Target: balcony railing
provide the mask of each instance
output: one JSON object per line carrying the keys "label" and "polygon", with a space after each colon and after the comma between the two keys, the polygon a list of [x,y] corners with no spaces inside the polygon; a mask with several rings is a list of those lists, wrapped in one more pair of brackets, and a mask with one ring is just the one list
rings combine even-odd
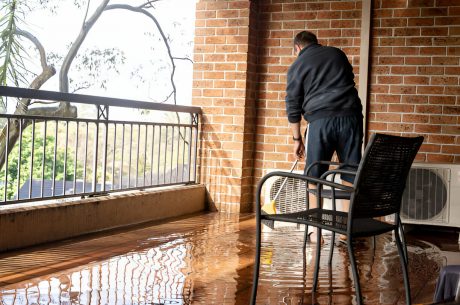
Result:
{"label": "balcony railing", "polygon": [[[3,152],[0,158],[0,204],[4,204],[80,196],[84,197],[124,191],[172,185],[196,183],[196,161],[198,141],[199,107],[182,106],[94,96],[0,86],[0,95],[2,99],[4,110],[0,117],[0,146]],[[56,112],[52,115],[42,115],[63,101],[74,110],[66,112]],[[28,111],[18,111],[25,101],[30,105]]]}

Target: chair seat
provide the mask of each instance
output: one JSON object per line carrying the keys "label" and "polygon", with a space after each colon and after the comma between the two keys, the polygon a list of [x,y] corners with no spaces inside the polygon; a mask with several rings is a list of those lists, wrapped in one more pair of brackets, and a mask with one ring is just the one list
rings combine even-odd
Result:
{"label": "chair seat", "polygon": [[[335,190],[335,194],[334,195],[335,199],[347,199],[349,200],[351,196],[351,192],[349,192],[341,190]],[[324,189],[322,190],[321,191],[321,197],[324,198],[332,199],[332,190],[330,189]],[[315,189],[309,189],[309,192],[315,195],[317,195],[317,190]]]}
{"label": "chair seat", "polygon": [[[332,210],[315,208],[310,210],[292,213],[269,215],[261,215],[262,219],[277,221],[290,222],[310,225],[341,234],[347,234],[348,213]],[[378,235],[395,229],[395,225],[384,222],[374,219],[363,218],[361,219],[355,219],[353,223],[352,232],[352,237],[362,237]]]}

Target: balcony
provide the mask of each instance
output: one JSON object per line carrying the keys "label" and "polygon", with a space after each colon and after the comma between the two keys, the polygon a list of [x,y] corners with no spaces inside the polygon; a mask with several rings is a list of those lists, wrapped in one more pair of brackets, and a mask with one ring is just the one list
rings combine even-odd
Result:
{"label": "balcony", "polygon": [[[82,95],[7,87],[0,87],[0,95],[8,113],[0,114],[2,145],[0,184],[0,231],[9,233],[0,237],[0,252],[72,237],[103,230],[202,211],[205,207],[205,187],[197,184],[196,165],[200,108],[133,101]],[[55,104],[66,102],[70,110],[65,113],[55,113],[45,115]],[[33,104],[26,115],[21,112],[21,103]],[[41,108],[43,104],[48,108]]]}

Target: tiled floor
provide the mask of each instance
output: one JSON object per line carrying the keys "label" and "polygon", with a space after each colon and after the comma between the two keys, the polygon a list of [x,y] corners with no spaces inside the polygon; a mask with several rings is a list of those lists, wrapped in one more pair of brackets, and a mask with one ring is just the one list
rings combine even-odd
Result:
{"label": "tiled floor", "polygon": [[[22,251],[5,253],[0,256],[0,304],[86,304],[97,305],[110,304],[248,304],[251,286],[254,251],[254,231],[255,223],[253,215],[227,215],[216,213],[209,213],[167,222],[114,231],[109,234],[100,234]],[[261,276],[257,304],[354,304],[354,291],[345,246],[336,246],[331,270],[327,265],[330,237],[325,235],[326,244],[323,249],[319,288],[314,298],[311,293],[312,271],[315,245],[308,245],[305,252],[306,273],[303,277],[303,253],[300,246],[304,233],[296,228],[283,228],[264,231]],[[356,246],[356,255],[359,262],[363,293],[366,304],[404,304],[404,292],[398,258],[390,235],[378,237],[375,257],[369,242],[363,241]],[[455,234],[443,233],[442,238],[431,232],[417,232],[409,234],[410,274],[413,303],[427,303],[431,301],[438,272],[448,256],[449,262],[460,262],[460,254]]]}

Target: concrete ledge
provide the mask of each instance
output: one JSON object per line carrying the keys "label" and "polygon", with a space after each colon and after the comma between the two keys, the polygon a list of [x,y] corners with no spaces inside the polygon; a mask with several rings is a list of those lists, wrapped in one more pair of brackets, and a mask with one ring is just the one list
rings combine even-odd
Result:
{"label": "concrete ledge", "polygon": [[137,191],[133,192],[67,202],[41,203],[13,206],[4,206],[0,211],[0,252],[21,248],[48,242],[55,241],[90,233],[157,220],[180,216],[205,210],[206,189],[204,185],[192,185],[188,186],[178,186],[146,191]]}

